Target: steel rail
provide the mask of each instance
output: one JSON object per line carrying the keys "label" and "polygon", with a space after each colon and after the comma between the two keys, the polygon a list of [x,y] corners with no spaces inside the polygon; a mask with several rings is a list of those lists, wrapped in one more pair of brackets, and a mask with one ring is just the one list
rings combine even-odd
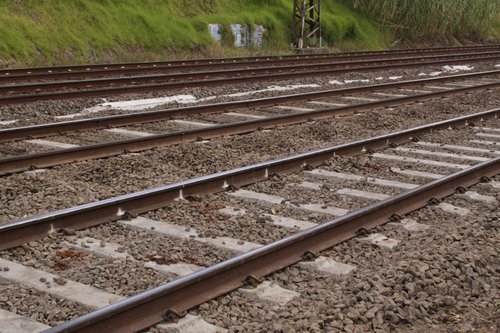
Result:
{"label": "steel rail", "polygon": [[[447,64],[464,63],[465,59],[459,59],[455,60],[443,60],[428,62],[421,62],[365,67],[354,67],[347,69],[333,69],[316,71],[312,70],[304,72],[294,72],[264,75],[247,76],[205,80],[197,80],[146,85],[117,87],[99,89],[68,91],[64,92],[48,93],[28,94],[9,96],[0,96],[0,105],[4,105],[26,103],[44,100],[56,100],[76,98],[106,96],[133,93],[172,90],[193,87],[204,87],[222,85],[266,81],[274,81],[308,77],[313,77],[350,72],[359,72],[374,71],[388,69],[420,67],[427,65]],[[498,57],[492,57],[488,58],[467,59],[468,62],[478,62],[496,59]]]}
{"label": "steel rail", "polygon": [[352,156],[362,154],[367,151],[382,149],[411,141],[426,133],[444,129],[464,127],[488,119],[500,117],[500,108],[486,111],[424,125],[409,129],[321,149],[274,160],[247,166],[163,186],[79,206],[30,217],[0,225],[0,250],[5,250],[21,245],[30,241],[40,239],[56,229],[67,228],[78,230],[109,222],[116,221],[129,215],[133,216],[163,207],[174,200],[192,195],[214,193],[226,190],[230,184],[239,187],[267,179],[271,174],[283,174],[300,170],[306,165],[318,166],[335,156]]}
{"label": "steel rail", "polygon": [[321,59],[327,57],[356,57],[403,54],[429,54],[447,52],[466,51],[499,49],[500,45],[483,45],[479,46],[459,47],[426,48],[422,49],[399,49],[375,51],[348,52],[334,53],[328,53],[301,55],[258,56],[252,57],[218,58],[188,59],[159,61],[110,63],[96,64],[70,65],[43,67],[19,68],[10,68],[0,69],[0,75],[10,75],[18,73],[33,74],[63,71],[84,70],[84,71],[93,70],[101,70],[129,68],[138,68],[142,66],[152,66],[184,65],[189,66],[193,64],[216,64],[236,62],[264,62],[268,60],[285,59],[310,59],[308,60]]}
{"label": "steel rail", "polygon": [[[226,68],[226,67],[235,68],[251,68],[261,66],[290,64],[299,63],[310,62],[314,60],[316,64],[326,61],[351,60],[354,58],[359,59],[373,59],[374,55],[344,55],[346,56],[333,55],[325,56],[315,58],[302,57],[284,58],[278,58],[255,61],[233,62],[210,63],[178,64],[167,63],[169,65],[140,66],[132,68],[125,68],[121,67],[97,71],[93,71],[88,69],[81,71],[70,71],[54,73],[42,73],[15,75],[0,75],[0,83],[9,82],[15,82],[35,80],[47,80],[64,79],[78,77],[103,77],[113,75],[124,75],[154,73],[167,73],[205,69]],[[491,54],[491,50],[481,54]],[[445,55],[450,53],[441,53]]]}
{"label": "steel rail", "polygon": [[98,144],[32,154],[0,159],[0,175],[23,171],[35,168],[48,167],[92,159],[119,155],[125,152],[137,152],[154,148],[218,137],[248,133],[263,129],[273,128],[279,126],[292,125],[310,121],[348,115],[358,112],[366,112],[378,108],[401,105],[423,100],[481,89],[500,87],[500,81],[493,83],[489,83],[471,87],[466,87],[411,96],[389,99],[337,108],[329,108],[252,120],[219,125],[185,131],[181,131],[138,138],[109,142]]}
{"label": "steel rail", "polygon": [[342,72],[375,67],[382,65],[393,64],[397,65],[404,64],[416,64],[425,65],[430,62],[434,61],[445,60],[452,61],[457,60],[464,61],[487,60],[500,59],[500,51],[496,52],[492,52],[475,54],[455,54],[451,55],[402,58],[395,58],[385,59],[352,61],[329,63],[290,65],[251,68],[218,70],[183,73],[163,74],[119,77],[77,80],[71,80],[37,83],[28,83],[0,86],[0,94],[9,94],[17,92],[44,91],[59,89],[98,87],[123,84],[135,84],[157,82],[174,82],[186,80],[203,79],[226,77],[237,77],[243,75],[254,75],[280,73],[286,71],[293,72],[315,70],[328,70],[336,69]]}
{"label": "steel rail", "polygon": [[316,254],[342,242],[357,236],[360,231],[369,230],[386,223],[398,216],[403,216],[418,209],[429,205],[430,199],[439,200],[455,193],[458,188],[467,188],[480,182],[485,177],[492,177],[500,173],[500,156],[488,161],[401,193],[322,224],[284,238],[189,275],[178,279],[114,304],[82,316],[45,331],[44,333],[80,332],[105,333],[112,331],[127,332],[136,332],[154,325],[172,316],[181,314],[203,303],[246,285],[248,277],[258,279],[310,257],[308,253]]}
{"label": "steel rail", "polygon": [[444,76],[439,77],[379,84],[348,88],[335,89],[297,94],[246,100],[223,103],[201,105],[151,111],[131,113],[86,119],[65,121],[46,124],[0,129],[0,142],[10,141],[58,134],[81,130],[91,130],[123,126],[172,119],[181,116],[215,113],[221,113],[226,111],[247,108],[270,106],[282,103],[301,101],[320,98],[367,92],[412,86],[459,80],[464,80],[487,76],[500,74],[500,70]]}

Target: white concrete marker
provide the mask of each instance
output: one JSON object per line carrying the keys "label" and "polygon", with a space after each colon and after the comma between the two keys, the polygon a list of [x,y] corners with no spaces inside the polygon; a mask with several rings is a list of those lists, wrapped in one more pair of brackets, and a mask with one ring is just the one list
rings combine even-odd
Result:
{"label": "white concrete marker", "polygon": [[304,171],[304,172],[317,177],[337,180],[344,181],[365,181],[372,184],[389,187],[400,189],[413,189],[419,186],[415,184],[405,183],[397,181],[360,176],[358,175],[335,172],[319,169],[315,169],[310,171]]}
{"label": "white concrete marker", "polygon": [[246,209],[242,208],[237,208],[226,206],[228,207],[223,208],[218,210],[218,212],[224,215],[231,216],[242,216],[246,214]]}
{"label": "white concrete marker", "polygon": [[433,166],[440,167],[455,169],[465,169],[471,166],[467,164],[462,164],[443,162],[433,160],[421,159],[406,157],[395,155],[384,154],[378,153],[371,155],[375,158],[394,161],[399,161],[409,163],[413,163]]}
{"label": "white concrete marker", "polygon": [[192,228],[177,225],[166,222],[153,220],[146,218],[142,217],[138,217],[131,220],[122,220],[117,223],[128,226],[134,229],[150,230],[156,233],[164,234],[173,238],[194,239],[198,236],[198,231]]}
{"label": "white concrete marker", "polygon": [[287,228],[297,228],[301,230],[303,230],[308,229],[317,225],[316,223],[300,220],[298,220],[286,217],[269,214],[263,214],[268,217],[273,221],[270,223]]}
{"label": "white concrete marker", "polygon": [[238,117],[254,119],[263,119],[267,117],[263,116],[250,114],[245,114],[233,112],[229,112],[227,113],[223,113],[226,115]]}
{"label": "white concrete marker", "polygon": [[318,271],[325,274],[337,276],[344,276],[350,274],[358,268],[355,266],[338,262],[328,257],[320,256],[316,260],[312,261],[307,261],[299,262],[299,266],[306,268],[311,270]]}
{"label": "white concrete marker", "polygon": [[469,140],[469,142],[478,144],[487,145],[500,146],[500,142],[489,141],[481,140]]}
{"label": "white concrete marker", "polygon": [[466,216],[470,214],[471,212],[469,209],[455,206],[447,203],[442,202],[436,206],[434,206],[444,211],[445,212],[461,216]]}
{"label": "white concrete marker", "polygon": [[173,122],[182,125],[184,125],[196,127],[203,127],[201,128],[207,127],[211,127],[216,125],[217,124],[204,122],[191,121],[176,119],[171,121]]}
{"label": "white concrete marker", "polygon": [[17,122],[17,120],[7,120],[5,121],[0,121],[0,126],[9,125],[13,124]]}
{"label": "white concrete marker", "polygon": [[231,251],[238,253],[245,253],[250,251],[261,247],[261,244],[241,240],[228,237],[218,237],[216,238],[200,238],[196,239],[197,241],[219,248]]}
{"label": "white concrete marker", "polygon": [[388,198],[392,196],[384,194],[383,193],[379,193],[364,191],[354,189],[344,188],[337,191],[335,192],[338,194],[350,196],[360,198],[372,200],[383,200]]}
{"label": "white concrete marker", "polygon": [[[80,251],[93,253],[105,257],[115,259],[127,259],[135,262],[139,262],[132,257],[127,251],[121,251],[122,246],[118,244],[114,243],[105,242],[104,246],[101,246],[101,240],[86,237],[84,238],[78,239],[76,245],[68,242],[63,243],[65,246],[72,247]],[[204,267],[186,263],[166,264],[158,264],[153,261],[144,262],[144,266],[155,270],[180,276],[188,275],[204,268]]]}
{"label": "white concrete marker", "polygon": [[200,317],[188,314],[177,322],[175,323],[168,323],[160,324],[156,326],[160,333],[218,333],[224,333],[228,330],[211,324],[207,322]]}
{"label": "white concrete marker", "polygon": [[36,333],[41,332],[50,328],[50,326],[40,323],[32,319],[24,317],[8,311],[0,309],[0,333]]}
{"label": "white concrete marker", "polygon": [[248,200],[259,201],[266,203],[275,205],[276,204],[280,204],[286,200],[282,197],[275,195],[266,194],[247,190],[239,189],[239,190],[232,192],[228,192],[229,195],[235,197]]}
{"label": "white concrete marker", "polygon": [[416,222],[415,220],[407,218],[406,218],[404,219],[403,219],[399,222],[391,222],[388,224],[402,227],[406,230],[412,232],[419,232],[424,231],[430,228],[430,226]]}
{"label": "white concrete marker", "polygon": [[118,128],[114,128],[112,129],[106,129],[106,131],[112,133],[124,136],[130,138],[136,138],[152,136],[153,134],[145,132],[140,131],[136,131]]}
{"label": "white concrete marker", "polygon": [[335,103],[319,101],[311,101],[307,102],[310,104],[321,105],[327,106],[342,107],[348,106],[348,104],[339,103]]}
{"label": "white concrete marker", "polygon": [[54,119],[60,120],[61,119],[72,119],[78,117],[83,116],[83,114],[67,114],[69,115],[54,116]]}
{"label": "white concrete marker", "polygon": [[393,167],[391,167],[390,170],[391,171],[399,174],[411,176],[426,178],[433,179],[439,179],[445,176],[445,175],[434,173],[426,172],[411,170],[404,170],[399,168]]}
{"label": "white concrete marker", "polygon": [[23,172],[26,176],[35,176],[39,174],[45,173],[48,170],[46,169],[37,169],[35,170],[31,170]]}
{"label": "white concrete marker", "polygon": [[347,214],[350,211],[340,208],[334,207],[317,204],[300,204],[298,205],[292,204],[284,198],[279,196],[260,193],[241,189],[234,192],[227,193],[232,196],[240,198],[246,200],[255,201],[259,201],[267,204],[276,205],[280,204],[285,203],[290,206],[298,209],[320,213],[330,215],[339,216]]}
{"label": "white concrete marker", "polygon": [[500,139],[500,135],[499,134],[483,133],[476,133],[477,136],[489,138]]}
{"label": "white concrete marker", "polygon": [[354,79],[352,80],[345,80],[344,82],[348,84],[353,83],[367,83],[371,81],[368,79]]}
{"label": "white concrete marker", "polygon": [[290,184],[293,186],[301,187],[301,188],[313,190],[321,190],[322,188],[322,184],[321,184],[310,182],[305,181],[297,184]]}
{"label": "white concrete marker", "polygon": [[362,97],[354,96],[344,96],[341,98],[351,100],[356,100],[372,102],[379,101],[379,99],[373,98]]}
{"label": "white concrete marker", "polygon": [[481,131],[500,132],[500,128],[483,127],[473,127],[474,130]]}
{"label": "white concrete marker", "polygon": [[470,87],[475,86],[474,84],[466,83],[444,83],[444,84],[452,86],[463,87]]}
{"label": "white concrete marker", "polygon": [[140,217],[127,221],[123,220],[118,222],[133,229],[138,229],[147,230],[151,232],[175,238],[188,239],[198,242],[211,245],[215,247],[220,248],[239,253],[244,253],[262,246],[263,245],[227,237],[207,238],[198,237],[198,231],[191,228],[181,227],[181,226],[161,221],[157,221],[145,218]]}
{"label": "white concrete marker", "polygon": [[296,299],[300,297],[300,293],[290,290],[281,287],[275,283],[268,281],[264,281],[255,288],[241,288],[239,289],[242,293],[259,299],[265,301],[272,303],[276,303],[280,305],[285,305],[291,301]]}
{"label": "white concrete marker", "polygon": [[284,110],[289,110],[301,112],[308,112],[315,111],[315,109],[305,108],[289,106],[277,106],[275,107]]}
{"label": "white concrete marker", "polygon": [[389,238],[382,234],[376,233],[372,234],[371,233],[368,237],[360,238],[356,238],[359,242],[363,242],[370,243],[379,247],[391,250],[396,247],[399,243],[400,241],[398,240]]}
{"label": "white concrete marker", "polygon": [[144,266],[159,271],[172,274],[181,277],[191,274],[200,270],[204,268],[204,267],[197,265],[181,262],[167,265],[163,264],[159,264],[153,261],[149,261],[144,264]]}
{"label": "white concrete marker", "polygon": [[457,195],[467,200],[489,204],[497,204],[498,202],[496,198],[492,196],[478,194],[480,193],[473,191],[466,191],[465,193]]}
{"label": "white concrete marker", "polygon": [[[389,195],[378,193],[365,191],[347,188],[343,188],[334,192],[337,194],[372,200],[383,200],[391,196]],[[293,184],[293,185],[307,189],[316,190],[322,190],[322,184],[307,182],[303,182],[298,184]]]}
{"label": "white concrete marker", "polygon": [[403,91],[418,93],[422,93],[423,94],[427,93],[431,93],[431,91],[418,90],[410,89],[401,89],[401,88],[398,90]]}
{"label": "white concrete marker", "polygon": [[[103,290],[90,286],[66,279],[62,279],[66,284],[60,285],[53,280],[60,280],[61,278],[56,275],[25,266],[21,264],[0,258],[0,266],[9,268],[8,271],[0,270],[0,277],[16,283],[21,284],[52,295],[56,297],[62,298],[94,308],[102,308],[126,298],[124,297],[109,293]],[[45,282],[41,282],[42,279],[50,283],[50,289]]]}
{"label": "white concrete marker", "polygon": [[455,89],[450,87],[436,86],[427,86],[429,85],[425,86],[425,88],[435,89],[442,90],[450,90]]}
{"label": "white concrete marker", "polygon": [[101,240],[93,238],[87,237],[76,239],[76,243],[64,242],[62,244],[67,247],[71,247],[78,250],[78,251],[92,253],[105,257],[108,257],[114,259],[128,259],[135,261],[134,259],[128,252],[119,250],[122,246],[114,243],[104,242],[105,246],[101,246]]}
{"label": "white concrete marker", "polygon": [[377,93],[372,93],[375,95],[389,97],[406,97],[409,95],[401,94],[397,94],[383,93],[375,92]]}
{"label": "white concrete marker", "polygon": [[500,154],[500,151],[496,151],[492,150],[473,147],[465,146],[454,145],[425,142],[416,142],[412,144],[425,147],[432,147],[446,149],[471,152],[487,154]]}
{"label": "white concrete marker", "polygon": [[31,140],[26,140],[25,142],[29,143],[34,144],[48,148],[61,149],[66,149],[79,147],[78,145],[65,143],[40,139],[35,139]]}
{"label": "white concrete marker", "polygon": [[484,162],[490,160],[489,158],[474,156],[459,154],[450,153],[433,151],[424,150],[411,148],[399,147],[393,149],[392,150],[396,151],[409,153],[421,155],[432,156],[451,158],[465,160],[480,162]]}
{"label": "white concrete marker", "polygon": [[301,204],[297,206],[295,204],[291,206],[296,207],[303,210],[329,215],[338,216],[342,216],[350,212],[348,210],[336,207],[322,205],[320,204]]}

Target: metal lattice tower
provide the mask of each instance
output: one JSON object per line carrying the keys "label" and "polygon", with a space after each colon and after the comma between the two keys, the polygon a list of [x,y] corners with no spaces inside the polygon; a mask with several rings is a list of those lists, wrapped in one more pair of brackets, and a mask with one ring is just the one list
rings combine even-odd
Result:
{"label": "metal lattice tower", "polygon": [[321,11],[321,0],[294,0],[294,4],[292,24],[292,47],[302,49],[305,47],[322,47]]}

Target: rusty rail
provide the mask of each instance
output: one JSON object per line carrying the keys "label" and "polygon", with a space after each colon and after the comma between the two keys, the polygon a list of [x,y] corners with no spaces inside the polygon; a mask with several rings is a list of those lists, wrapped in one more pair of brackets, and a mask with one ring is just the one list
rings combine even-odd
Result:
{"label": "rusty rail", "polygon": [[377,51],[348,52],[336,53],[328,53],[305,55],[291,55],[271,56],[249,57],[227,58],[193,59],[163,61],[141,62],[110,63],[106,64],[91,64],[60,66],[25,68],[10,68],[0,69],[0,77],[7,76],[15,76],[45,74],[51,75],[63,72],[84,73],[88,73],[89,71],[98,72],[98,71],[107,73],[112,70],[133,69],[155,67],[182,66],[188,68],[194,65],[214,65],[240,63],[265,63],[268,61],[283,60],[287,61],[300,60],[309,60],[335,59],[370,58],[368,57],[419,54],[438,54],[462,51],[468,51],[495,50],[500,49],[500,45],[480,45],[482,46],[460,47],[451,47],[416,49],[401,49]]}
{"label": "rusty rail", "polygon": [[[123,66],[119,66],[116,68],[109,68],[101,70],[92,70],[88,67],[82,71],[69,71],[53,73],[52,71],[45,73],[36,73],[17,75],[13,75],[7,72],[2,76],[0,72],[0,83],[29,81],[46,80],[54,80],[83,77],[103,77],[116,75],[125,76],[134,74],[171,73],[181,72],[188,73],[199,70],[206,69],[243,68],[247,69],[264,66],[272,66],[289,64],[308,63],[314,61],[315,64],[320,64],[329,61],[339,61],[343,60],[364,59],[371,60],[372,63],[377,62],[376,56],[370,54],[368,55],[324,55],[320,57],[310,56],[297,56],[289,58],[285,57],[268,58],[256,61],[209,62],[205,63],[194,63],[190,64],[182,63],[178,64],[174,63],[169,63],[165,65],[160,64],[156,64],[152,66],[140,65],[130,68]],[[435,52],[433,53],[415,53],[415,55],[427,55],[432,54],[447,55],[451,52]],[[500,47],[495,49],[487,49],[488,52],[476,53],[485,55],[500,49]],[[408,55],[414,55],[411,53],[399,53],[395,54],[390,54],[387,56]],[[465,53],[466,55],[471,53]]]}
{"label": "rusty rail", "polygon": [[[278,270],[303,260],[306,253],[318,253],[357,235],[360,230],[370,230],[389,221],[393,216],[402,216],[429,204],[455,193],[456,189],[472,186],[485,178],[500,174],[500,156],[488,161],[412,189],[322,224],[287,237],[207,268],[80,317],[45,331],[45,333],[78,332],[106,333],[111,331],[134,332],[144,329],[162,321],[168,313],[180,314],[203,303],[243,286],[248,275],[259,279]],[[122,218],[125,212],[134,215],[162,207],[179,197],[195,194],[215,193],[227,190],[229,185],[242,186],[268,179],[269,175],[300,171],[305,165],[318,166],[337,155],[353,156],[362,154],[369,149],[373,150],[386,148],[394,144],[406,143],[425,133],[452,127],[465,127],[487,118],[498,117],[500,108],[443,121],[389,134],[279,159],[210,175],[118,197],[0,225],[0,247],[5,249],[17,246],[34,239],[42,238],[50,231],[59,228],[81,229]]]}
{"label": "rusty rail", "polygon": [[340,96],[346,94],[354,94],[403,87],[459,80],[464,80],[488,76],[495,76],[500,74],[500,70],[490,71],[415,80],[411,80],[349,88],[336,89],[266,98],[246,100],[223,103],[202,105],[143,112],[130,113],[119,115],[78,120],[65,121],[47,124],[12,128],[0,129],[0,142],[25,139],[32,137],[40,137],[70,132],[80,130],[91,130],[145,123],[163,120],[172,119],[176,117],[198,114],[220,113],[226,111],[247,108],[270,106],[281,103],[301,101],[336,96]]}
{"label": "rusty rail", "polygon": [[78,230],[121,219],[127,212],[133,216],[166,206],[170,202],[178,198],[198,194],[215,193],[226,190],[229,184],[239,187],[267,179],[271,174],[283,174],[300,170],[306,165],[319,166],[334,156],[353,156],[362,154],[367,151],[381,149],[411,141],[426,133],[438,130],[470,126],[485,119],[498,118],[500,114],[500,108],[442,121],[405,130],[304,153],[214,174],[138,192],[40,215],[34,216],[4,224],[0,224],[0,251],[15,247],[33,240],[40,239],[55,229],[66,228]]}
{"label": "rusty rail", "polygon": [[289,65],[252,68],[234,69],[181,73],[149,75],[91,79],[81,80],[74,80],[51,82],[4,85],[0,85],[0,94],[19,92],[42,91],[48,91],[62,88],[66,89],[73,88],[99,87],[112,85],[129,84],[135,84],[155,82],[172,82],[199,79],[205,79],[225,77],[229,78],[244,75],[253,75],[280,73],[285,71],[292,72],[314,70],[327,70],[336,69],[348,71],[366,68],[371,68],[379,65],[396,64],[418,64],[422,65],[427,64],[428,60],[434,61],[455,60],[463,61],[486,60],[500,59],[500,51],[475,54],[459,54],[403,58],[397,58],[370,60],[352,61],[329,63]]}
{"label": "rusty rail", "polygon": [[248,133],[261,129],[272,128],[278,126],[297,124],[313,120],[325,119],[337,116],[347,115],[357,112],[365,112],[377,108],[400,105],[421,100],[482,89],[492,88],[500,86],[500,81],[498,82],[469,87],[460,88],[417,95],[389,99],[337,108],[329,108],[261,119],[238,122],[191,130],[155,135],[139,138],[111,142],[74,148],[64,149],[29,155],[19,156],[0,160],[0,174],[4,174],[36,168],[48,167],[72,162],[118,155],[127,152],[137,152],[161,146],[166,146],[216,137]]}
{"label": "rusty rail", "polygon": [[500,157],[491,160],[412,189],[317,226],[284,238],[223,262],[160,286],[99,310],[90,313],[45,331],[45,333],[80,332],[106,333],[110,331],[129,332],[136,332],[163,321],[168,314],[180,314],[201,304],[245,285],[246,279],[250,276],[258,279],[305,259],[307,253],[317,253],[356,236],[360,230],[370,230],[389,221],[394,216],[402,216],[427,205],[430,199],[438,200],[455,193],[456,189],[469,187],[481,181],[482,177],[491,177],[500,173]]}
{"label": "rusty rail", "polygon": [[[498,56],[471,57],[473,58],[462,57],[455,59],[424,61],[418,61],[368,66],[355,66],[347,68],[334,68],[318,70],[313,69],[317,68],[337,65],[327,64],[290,66],[262,68],[243,70],[230,70],[210,72],[201,72],[182,74],[176,74],[141,76],[122,78],[113,78],[90,80],[66,81],[32,85],[24,84],[20,85],[0,86],[0,92],[12,94],[0,96],[0,105],[24,103],[43,100],[66,99],[74,98],[108,96],[128,93],[149,92],[160,90],[168,90],[192,87],[208,86],[276,80],[282,80],[315,76],[321,76],[351,72],[362,72],[389,69],[419,67],[427,65],[448,64],[471,62],[479,62],[500,59],[500,52]],[[142,83],[160,80],[164,83],[148,84],[140,84],[136,86],[110,87],[99,89],[64,91],[60,92],[11,95],[17,91],[46,90],[64,88],[86,88],[105,85],[124,83]],[[188,80],[182,81],[163,82],[184,76]],[[215,79],[194,80],[195,77],[223,77]],[[241,76],[242,72],[254,73],[250,76]],[[255,73],[268,73],[260,76]],[[235,75],[231,77],[224,77],[229,74]],[[301,67],[301,71],[293,71]]]}

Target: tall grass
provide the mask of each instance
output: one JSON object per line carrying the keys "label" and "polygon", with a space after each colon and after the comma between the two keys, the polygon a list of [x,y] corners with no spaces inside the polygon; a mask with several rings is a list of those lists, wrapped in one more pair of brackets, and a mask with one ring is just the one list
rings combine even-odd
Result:
{"label": "tall grass", "polygon": [[500,18],[500,0],[353,0],[354,7],[359,8],[367,15],[375,19],[380,25],[392,28],[402,37],[407,37],[414,40],[419,38],[434,39],[447,36],[468,37],[483,37],[489,34],[494,34]]}

